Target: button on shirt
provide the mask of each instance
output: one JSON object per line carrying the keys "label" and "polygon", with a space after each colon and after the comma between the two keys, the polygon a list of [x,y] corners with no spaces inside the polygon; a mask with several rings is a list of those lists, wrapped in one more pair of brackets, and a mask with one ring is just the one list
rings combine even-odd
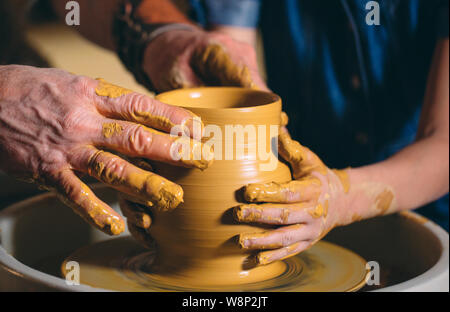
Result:
{"label": "button on shirt", "polygon": [[[448,37],[448,0],[379,0],[380,25],[367,25],[366,17],[370,10],[365,8],[369,1],[359,0],[314,1],[305,0],[190,0],[197,20],[204,25],[215,24],[260,28],[262,32],[269,87],[283,98],[283,107],[290,117],[289,129],[293,137],[316,152],[330,167],[341,168],[349,166],[355,167],[383,160],[413,142],[415,138],[433,52],[439,39]],[[448,196],[420,211],[448,229]]]}

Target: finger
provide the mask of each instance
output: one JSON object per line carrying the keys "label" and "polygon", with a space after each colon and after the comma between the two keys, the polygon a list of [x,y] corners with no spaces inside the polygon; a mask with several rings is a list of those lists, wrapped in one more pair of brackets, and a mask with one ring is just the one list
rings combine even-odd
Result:
{"label": "finger", "polygon": [[131,157],[139,157],[186,167],[195,167],[203,170],[209,167],[213,163],[214,154],[210,146],[204,144],[199,141],[193,140],[186,137],[177,137],[134,123],[123,121],[105,119],[101,124],[97,136],[93,138],[93,145],[110,149]]}
{"label": "finger", "polygon": [[121,194],[120,192],[120,197],[129,202],[141,205],[141,206],[146,208],[145,211],[150,211],[150,209],[156,209],[157,211],[161,211],[165,210],[163,208],[159,209],[156,204],[142,198],[137,197],[134,195],[127,194],[122,192]]}
{"label": "finger", "polygon": [[197,130],[200,139],[203,132],[203,124],[200,118],[188,110],[178,107],[166,104],[142,94],[137,93],[109,83],[102,79],[98,79],[99,81],[95,91],[98,99],[96,106],[99,112],[105,116],[110,118],[119,119],[135,122],[169,133],[174,126],[178,125],[186,127],[189,131],[188,136],[193,136]]}
{"label": "finger", "polygon": [[275,249],[283,247],[286,247],[301,241],[308,240],[311,238],[311,234],[305,230],[306,226],[302,224],[296,224],[294,225],[287,226],[274,230],[268,231],[261,233],[251,233],[241,234],[239,238],[239,245],[244,249],[248,249],[252,250],[259,249]]}
{"label": "finger", "polygon": [[129,161],[134,165],[144,170],[149,171],[153,171],[153,167],[152,166],[147,160],[140,158],[130,158]]}
{"label": "finger", "polygon": [[151,237],[149,233],[145,230],[136,226],[128,220],[127,225],[128,229],[131,235],[143,246],[147,248],[152,248],[154,245],[154,241]]}
{"label": "finger", "polygon": [[275,261],[279,260],[283,260],[290,257],[294,256],[304,251],[309,248],[313,244],[309,241],[301,241],[286,247],[281,248],[276,250],[260,252],[257,256],[257,263],[263,265],[269,264]]}
{"label": "finger", "polygon": [[157,83],[160,87],[160,91],[166,91],[178,89],[183,88],[189,88],[205,86],[206,85],[197,75],[194,71],[188,59],[184,60],[184,56],[182,56],[178,63],[177,70],[169,75],[163,75],[158,78]]}
{"label": "finger", "polygon": [[205,47],[200,47],[194,54],[192,60],[192,64],[197,76],[208,85],[217,86],[233,86],[246,87],[250,88],[256,86],[253,80],[248,66],[244,65],[239,65],[234,62],[229,54],[222,45],[213,43],[215,44],[209,44]]}
{"label": "finger", "polygon": [[260,202],[283,203],[292,203],[296,202],[317,200],[319,198],[321,191],[321,181],[317,178],[311,176],[300,180],[295,180],[285,183],[278,183],[274,182],[262,184],[250,184],[244,187],[244,197],[247,202]]}
{"label": "finger", "polygon": [[289,132],[287,128],[285,127],[280,127],[280,133],[284,133],[289,134]]}
{"label": "finger", "polygon": [[148,206],[154,206],[161,211],[171,210],[177,207],[179,203],[183,201],[183,191],[180,186],[166,179],[151,172],[145,171],[133,165],[119,157],[113,154],[92,148],[86,148],[80,153],[81,155],[71,164],[81,171],[87,171],[89,175],[110,186],[122,192],[138,198]]}
{"label": "finger", "polygon": [[287,126],[289,122],[289,118],[287,114],[283,111],[282,110],[280,117],[280,133],[284,133],[289,135],[289,130],[288,132]]}
{"label": "finger", "polygon": [[292,139],[288,133],[284,132],[279,135],[279,153],[284,159],[290,163],[293,171],[293,176],[296,180],[310,174],[314,171],[316,171],[324,175],[327,173],[327,169],[319,157],[307,148],[303,146],[298,142]]}
{"label": "finger", "polygon": [[151,218],[149,214],[145,213],[143,209],[141,208],[136,204],[125,200],[121,198],[119,200],[120,207],[123,214],[127,219],[128,222],[130,222],[136,226],[143,229],[147,229],[150,228],[151,222]]}
{"label": "finger", "polygon": [[289,118],[287,114],[283,111],[282,110],[280,117],[281,121],[280,119],[280,125],[281,127],[285,127],[287,126],[289,122]]}
{"label": "finger", "polygon": [[110,235],[117,235],[123,232],[125,228],[124,221],[121,216],[105,203],[96,197],[90,188],[85,184],[70,170],[65,170],[58,173],[54,178],[54,184],[58,193],[59,198],[89,223],[106,233]]}
{"label": "finger", "polygon": [[206,82],[212,85],[227,85],[258,89],[266,91],[270,91],[259,73],[256,53],[252,46],[244,43],[238,43],[229,37],[219,33],[210,33],[212,36],[206,46],[201,46],[194,55],[194,59],[198,60],[196,65],[194,61],[194,69],[199,68],[200,70],[199,76]]}
{"label": "finger", "polygon": [[251,223],[259,223],[279,225],[285,225],[303,223],[309,223],[313,217],[311,211],[315,211],[314,206],[308,203],[284,204],[262,204],[258,205],[254,204],[246,205],[241,205],[234,208],[234,215],[236,220],[240,222]]}
{"label": "finger", "polygon": [[[160,92],[164,92],[177,89],[198,87],[206,85],[197,75],[192,66],[190,61],[191,53],[187,52],[179,56],[174,67],[170,64],[166,64],[166,68],[173,67],[167,72],[156,72],[150,77],[155,88]],[[197,44],[194,44],[193,47]]]}
{"label": "finger", "polygon": [[251,75],[253,82],[254,83],[249,86],[252,87],[254,89],[260,90],[268,92],[273,92],[267,87],[266,83],[260,75],[258,71],[256,70],[250,70]]}

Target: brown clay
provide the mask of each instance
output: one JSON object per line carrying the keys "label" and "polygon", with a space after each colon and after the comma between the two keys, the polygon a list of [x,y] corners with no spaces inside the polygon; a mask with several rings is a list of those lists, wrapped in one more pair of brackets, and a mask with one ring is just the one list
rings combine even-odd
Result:
{"label": "brown clay", "polygon": [[377,196],[375,200],[377,209],[383,214],[389,209],[394,198],[392,191],[388,190],[385,190]]}
{"label": "brown clay", "polygon": [[103,96],[111,98],[117,98],[131,93],[134,92],[130,90],[119,86],[114,85],[108,82],[101,78],[100,78],[95,79],[99,81],[99,83],[95,91],[98,96]]}
{"label": "brown clay", "polygon": [[339,170],[333,169],[332,171],[337,175],[341,182],[345,193],[348,193],[350,189],[350,183],[348,175],[346,171],[348,169],[344,170]]}
{"label": "brown clay", "polygon": [[204,80],[217,85],[242,86],[250,88],[254,88],[256,87],[252,80],[249,69],[246,65],[239,66],[235,64],[225,49],[220,44],[211,44],[205,48],[207,49],[202,49],[195,53],[193,59],[194,67],[199,71],[200,75]]}
{"label": "brown clay", "polygon": [[123,131],[123,127],[120,124],[116,123],[104,123],[102,128],[102,133],[105,138],[110,138],[115,135],[118,134],[119,134]]}
{"label": "brown clay", "polygon": [[[321,241],[299,255],[285,260],[282,263],[286,269],[273,279],[269,279],[256,283],[240,285],[222,285],[203,287],[194,287],[188,284],[183,284],[183,277],[174,278],[149,272],[146,264],[153,261],[155,253],[153,249],[144,249],[135,240],[128,236],[105,241],[79,249],[65,260],[61,266],[63,278],[68,273],[66,264],[70,261],[77,261],[80,265],[82,274],[80,280],[82,284],[119,291],[289,291],[293,292],[342,291],[356,291],[365,285],[366,275],[366,261],[349,250],[327,242]],[[214,282],[215,276],[206,276],[202,275],[198,277],[206,281]],[[143,234],[132,227],[133,235],[141,235]],[[244,280],[246,271],[242,271]],[[268,265],[261,268],[268,268]]]}
{"label": "brown clay", "polygon": [[[288,166],[277,161],[275,170],[269,171],[260,170],[261,164],[268,161],[242,155],[232,160],[225,160],[226,144],[231,145],[236,151],[238,139],[226,141],[222,136],[220,143],[222,148],[214,150],[216,158],[214,164],[206,170],[181,168],[159,163],[152,164],[156,173],[181,186],[184,192],[184,201],[175,209],[170,211],[152,210],[151,220],[143,217],[139,212],[125,211],[130,232],[142,241],[156,240],[158,250],[150,249],[147,253],[128,238],[113,240],[80,249],[65,261],[78,261],[83,268],[82,283],[94,286],[126,291],[179,290],[237,290],[254,291],[258,290],[311,291],[325,290],[332,291],[355,290],[363,286],[365,274],[364,260],[349,251],[322,241],[302,254],[285,260],[272,262],[262,254],[257,259],[251,250],[239,246],[239,235],[245,233],[264,236],[271,226],[236,222],[233,213],[249,218],[244,210],[252,208],[253,204],[243,206],[239,209],[232,209],[243,204],[242,186],[252,183],[269,183],[269,188],[278,185],[282,186],[292,178]],[[199,88],[173,91],[160,95],[158,99],[169,104],[186,107],[202,118],[206,128],[210,125],[216,125],[224,132],[227,124],[247,126],[260,125],[280,127],[281,101],[276,95],[249,89],[233,88]],[[240,142],[245,147],[264,142],[266,147],[275,145],[272,141],[278,134],[265,136],[265,140],[254,142],[250,135]],[[320,214],[326,214],[328,206],[320,207]],[[142,229],[149,227],[150,236]],[[139,229],[131,221],[144,226]],[[62,270],[64,275],[66,269],[63,263]]]}
{"label": "brown clay", "polygon": [[[240,233],[262,233],[267,229],[255,225],[239,224],[235,222],[232,214],[233,208],[241,203],[238,190],[248,183],[286,182],[291,179],[290,169],[279,161],[275,171],[261,171],[259,165],[264,161],[257,159],[217,160],[217,156],[213,165],[205,171],[180,168],[162,164],[154,164],[155,172],[181,186],[184,191],[184,202],[171,212],[154,214],[154,222],[150,229],[151,236],[156,240],[158,246],[160,271],[173,278],[172,283],[197,286],[235,285],[260,281],[277,276],[286,268],[282,262],[276,262],[267,266],[248,269],[246,265],[251,259],[250,251],[241,249],[236,239]],[[225,125],[266,125],[268,130],[271,125],[280,126],[281,101],[277,95],[254,90],[237,88],[203,88],[195,89],[177,90],[159,95],[157,100],[174,105],[183,106],[202,118],[205,127],[216,124],[225,134]],[[236,151],[236,139],[232,143],[223,141],[221,159],[225,159],[225,144],[233,144]],[[266,136],[266,147],[270,147],[273,137]],[[243,145],[258,144],[258,142],[249,142],[248,136]]]}
{"label": "brown clay", "polygon": [[102,151],[98,151],[90,158],[88,171],[91,176],[107,184],[112,186],[126,194],[133,197],[139,202],[148,206],[155,206],[162,211],[174,209],[183,199],[183,191],[181,187],[151,172],[146,171],[139,168],[130,166],[127,171],[122,173],[119,177],[114,170],[104,164],[117,156],[108,152]]}

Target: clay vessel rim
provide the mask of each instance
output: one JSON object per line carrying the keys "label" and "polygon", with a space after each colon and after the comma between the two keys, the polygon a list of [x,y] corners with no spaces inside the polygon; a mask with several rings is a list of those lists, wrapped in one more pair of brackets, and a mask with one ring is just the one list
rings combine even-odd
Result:
{"label": "clay vessel rim", "polygon": [[156,99],[164,102],[163,98],[165,97],[183,93],[190,94],[197,92],[201,93],[207,91],[222,91],[239,92],[250,94],[250,93],[264,95],[268,96],[267,103],[263,104],[255,104],[246,106],[234,107],[210,107],[187,105],[183,105],[176,103],[168,103],[168,104],[179,107],[187,109],[192,109],[199,110],[221,112],[219,111],[234,112],[247,112],[250,110],[266,108],[273,106],[279,105],[281,102],[281,98],[276,94],[272,92],[249,88],[220,86],[218,87],[207,87],[185,88],[168,91],[160,93],[155,96]]}

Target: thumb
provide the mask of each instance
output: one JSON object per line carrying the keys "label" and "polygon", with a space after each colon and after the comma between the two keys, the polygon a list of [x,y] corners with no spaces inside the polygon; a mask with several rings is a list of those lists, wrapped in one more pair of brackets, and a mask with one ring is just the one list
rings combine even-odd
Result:
{"label": "thumb", "polygon": [[150,228],[152,221],[151,216],[145,212],[143,208],[139,207],[139,205],[130,201],[119,195],[119,204],[123,215],[127,218],[127,222],[132,224],[137,227],[142,229],[146,229]]}
{"label": "thumb", "polygon": [[206,85],[215,86],[233,86],[268,90],[266,86],[255,69],[249,68],[249,64],[239,64],[233,60],[230,54],[222,45],[215,43],[209,43],[206,47],[202,47],[196,50],[193,56],[192,65],[195,71],[200,78]]}
{"label": "thumb", "polygon": [[325,165],[317,155],[307,148],[303,146],[298,142],[294,140],[290,137],[289,133],[284,132],[279,135],[278,140],[279,154],[291,165],[294,179],[299,179],[305,176],[309,175],[314,171],[318,172],[325,175],[327,171],[327,167]]}

